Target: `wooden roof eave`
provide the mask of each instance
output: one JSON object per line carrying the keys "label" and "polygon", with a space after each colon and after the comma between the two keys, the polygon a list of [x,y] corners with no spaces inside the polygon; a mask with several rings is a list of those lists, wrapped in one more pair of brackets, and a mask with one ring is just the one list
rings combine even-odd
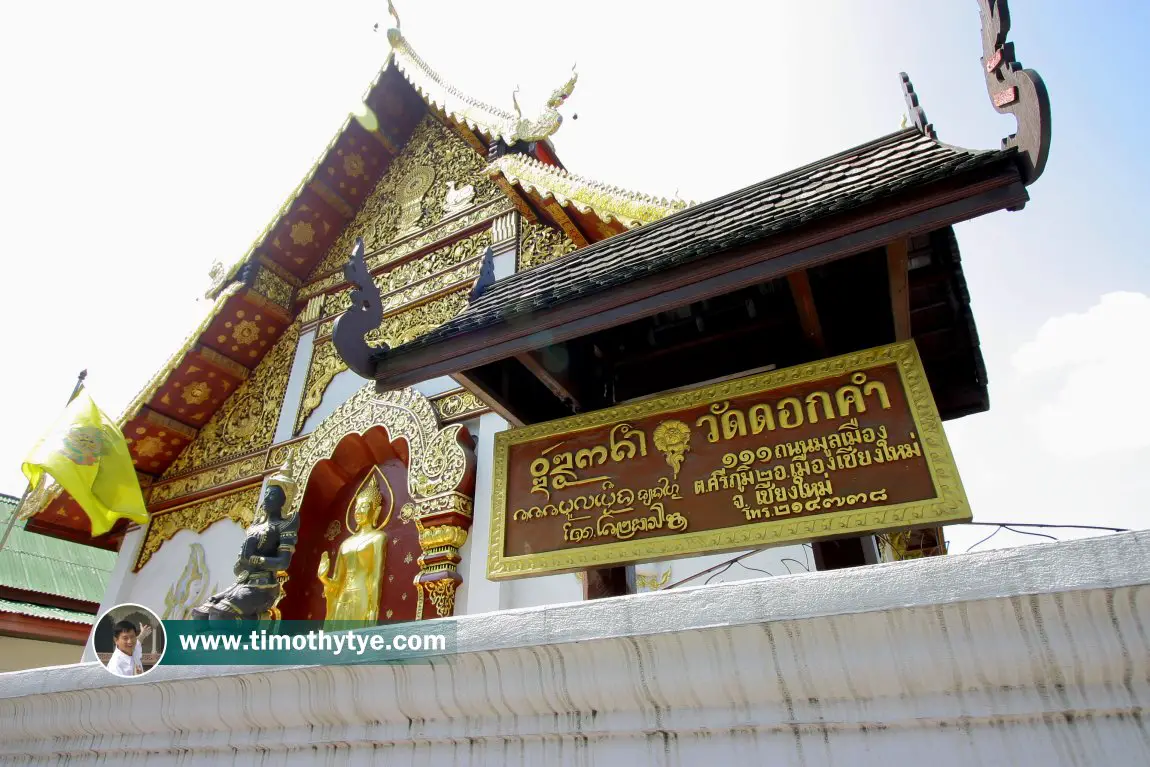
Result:
{"label": "wooden roof eave", "polygon": [[[968,179],[940,181],[927,190],[915,190],[910,199],[889,199],[826,222],[816,222],[785,234],[721,253],[723,258],[705,258],[666,272],[657,273],[616,289],[531,312],[528,316],[451,337],[429,345],[408,349],[401,347],[375,359],[375,381],[380,391],[408,386],[428,378],[459,373],[554,344],[722,294],[918,234],[1000,210],[1021,208],[1028,198],[1013,157],[1008,154],[991,171]],[[642,237],[647,228],[628,233],[627,237]]]}

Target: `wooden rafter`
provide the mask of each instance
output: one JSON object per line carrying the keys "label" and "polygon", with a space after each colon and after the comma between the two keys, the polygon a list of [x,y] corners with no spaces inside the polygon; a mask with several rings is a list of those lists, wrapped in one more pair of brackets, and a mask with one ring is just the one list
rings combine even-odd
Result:
{"label": "wooden rafter", "polygon": [[786,275],[804,336],[815,351],[824,352],[826,348],[825,341],[807,270],[802,270]]}
{"label": "wooden rafter", "polygon": [[886,250],[892,312],[894,327],[894,341],[910,340],[912,334],[909,299],[908,274],[908,240],[899,239],[887,244]]}
{"label": "wooden rafter", "polygon": [[553,200],[547,203],[544,208],[556,221],[565,234],[574,242],[577,247],[584,247],[589,244],[589,240],[582,231],[571,216],[568,215],[561,204]]}
{"label": "wooden rafter", "polygon": [[549,371],[538,357],[536,352],[526,352],[515,357],[521,364],[559,399],[571,407],[574,412],[578,412],[582,409],[571,382]]}

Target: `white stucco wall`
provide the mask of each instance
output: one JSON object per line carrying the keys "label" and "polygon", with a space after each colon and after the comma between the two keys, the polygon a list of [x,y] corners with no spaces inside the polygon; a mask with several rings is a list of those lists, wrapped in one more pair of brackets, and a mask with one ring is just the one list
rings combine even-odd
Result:
{"label": "white stucco wall", "polygon": [[517,765],[657,766],[722,765],[882,766],[928,763],[932,767],[1150,764],[1150,728],[1144,716],[1150,695],[1150,531],[1084,540],[717,585],[553,607],[506,611],[449,620],[458,630],[458,647],[424,665],[202,668],[162,666],[140,680],[116,680],[95,663],[0,676],[0,761],[9,763],[256,764]]}
{"label": "white stucco wall", "polygon": [[213,524],[200,534],[187,530],[177,533],[154,554],[136,576],[128,599],[123,600],[147,606],[158,615],[163,616],[165,609],[165,598],[169,590],[181,575],[188,561],[192,543],[200,543],[203,547],[208,573],[209,590],[206,596],[231,583],[234,577],[232,571],[243,540],[243,527],[228,518]]}

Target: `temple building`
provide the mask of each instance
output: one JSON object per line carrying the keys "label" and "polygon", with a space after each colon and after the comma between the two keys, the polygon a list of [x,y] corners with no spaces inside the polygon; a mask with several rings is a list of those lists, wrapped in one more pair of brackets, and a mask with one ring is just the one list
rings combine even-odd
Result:
{"label": "temple building", "polygon": [[[91,540],[85,516],[59,488],[41,487],[24,504],[25,530],[119,552],[101,605],[142,604],[167,619],[244,614],[286,619],[458,620],[460,652],[430,666],[238,670],[159,667],[137,686],[115,686],[92,664],[15,676],[0,697],[0,716],[20,707],[19,731],[0,736],[0,757],[301,763],[318,760],[423,764],[697,764],[705,760],[838,764],[930,756],[939,763],[1068,763],[1066,755],[1150,756],[1138,701],[1147,695],[1144,613],[1150,539],[1138,533],[1110,545],[1126,553],[1087,574],[1067,563],[1105,548],[1090,540],[1041,557],[1013,552],[946,558],[945,525],[972,518],[941,423],[988,409],[987,378],[953,225],[979,216],[1024,210],[1050,150],[1050,110],[1042,79],[1016,62],[1005,0],[982,0],[982,63],[992,108],[1016,116],[1019,129],[997,148],[959,148],[939,140],[905,74],[906,128],[708,202],[662,199],[568,171],[553,140],[578,75],[559,85],[541,110],[496,108],[461,93],[417,54],[397,22],[387,35],[390,51],[363,100],[246,254],[211,270],[210,311],[121,418],[152,518],[146,527],[121,523]],[[265,604],[246,601],[232,587],[237,550],[263,544],[274,527],[280,541],[243,575],[276,592]],[[80,690],[99,687],[127,720],[104,716]],[[1124,669],[1078,646],[1089,641],[1123,648]],[[700,589],[707,577],[681,581],[721,570],[726,584]],[[1123,677],[1128,698],[1097,692]],[[1112,621],[1096,627],[1089,615],[1109,604]]]}

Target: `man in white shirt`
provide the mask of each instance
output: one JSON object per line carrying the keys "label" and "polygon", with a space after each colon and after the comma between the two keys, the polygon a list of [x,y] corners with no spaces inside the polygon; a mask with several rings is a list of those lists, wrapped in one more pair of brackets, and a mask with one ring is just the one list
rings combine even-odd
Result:
{"label": "man in white shirt", "polygon": [[142,663],[138,660],[136,652],[139,647],[139,631],[135,625],[128,621],[120,621],[114,625],[113,632],[115,648],[109,661],[107,667],[111,672],[119,676],[135,676],[143,673]]}

